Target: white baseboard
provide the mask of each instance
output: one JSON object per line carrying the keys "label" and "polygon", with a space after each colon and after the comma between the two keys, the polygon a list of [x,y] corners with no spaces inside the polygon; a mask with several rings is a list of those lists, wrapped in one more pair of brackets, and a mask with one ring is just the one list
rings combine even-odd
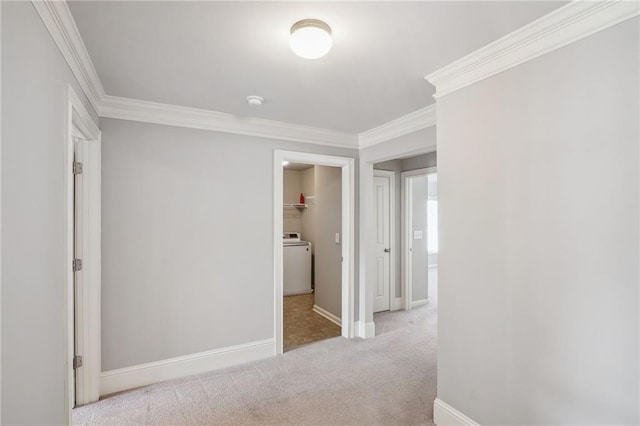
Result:
{"label": "white baseboard", "polygon": [[375,338],[375,322],[369,322],[357,321],[355,324],[356,333],[356,337],[359,337],[365,339]]}
{"label": "white baseboard", "polygon": [[391,311],[400,310],[402,310],[404,307],[404,299],[402,298],[393,298],[391,302]]}
{"label": "white baseboard", "polygon": [[411,303],[411,307],[413,308],[427,304],[429,301],[429,299],[420,299],[422,300],[412,301]]}
{"label": "white baseboard", "polygon": [[274,356],[274,338],[262,340],[193,354],[134,366],[102,372],[101,377],[100,395],[107,395],[112,393],[147,385],[159,382],[228,367]]}
{"label": "white baseboard", "polygon": [[434,415],[434,423],[438,426],[480,426],[479,424],[441,400],[436,398],[434,402],[434,407],[433,411]]}
{"label": "white baseboard", "polygon": [[313,306],[313,311],[341,327],[341,324],[342,326],[341,319],[335,315],[316,305]]}

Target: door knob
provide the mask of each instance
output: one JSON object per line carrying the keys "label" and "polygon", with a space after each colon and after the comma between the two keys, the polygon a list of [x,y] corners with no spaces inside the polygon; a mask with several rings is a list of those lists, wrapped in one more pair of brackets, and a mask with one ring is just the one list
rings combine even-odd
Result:
{"label": "door knob", "polygon": [[384,251],[386,253],[390,253],[391,251],[391,249],[389,248],[385,248]]}

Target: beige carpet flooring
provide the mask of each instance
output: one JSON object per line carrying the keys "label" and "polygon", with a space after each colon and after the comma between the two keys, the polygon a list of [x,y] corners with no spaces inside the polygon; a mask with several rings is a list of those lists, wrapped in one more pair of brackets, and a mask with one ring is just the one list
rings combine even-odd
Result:
{"label": "beige carpet flooring", "polygon": [[408,311],[375,314],[376,338],[367,340],[337,337],[304,346],[277,357],[235,367],[157,384],[109,396],[96,403],[73,409],[73,423],[77,425],[126,425],[130,424],[183,425],[406,425],[433,424],[432,404],[436,395],[436,304],[430,304]]}

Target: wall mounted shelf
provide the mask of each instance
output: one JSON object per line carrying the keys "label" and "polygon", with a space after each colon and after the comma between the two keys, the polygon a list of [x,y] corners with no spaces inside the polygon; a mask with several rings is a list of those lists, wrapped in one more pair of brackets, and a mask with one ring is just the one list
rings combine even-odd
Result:
{"label": "wall mounted shelf", "polygon": [[301,211],[307,208],[308,207],[307,204],[283,204],[284,208],[295,208]]}

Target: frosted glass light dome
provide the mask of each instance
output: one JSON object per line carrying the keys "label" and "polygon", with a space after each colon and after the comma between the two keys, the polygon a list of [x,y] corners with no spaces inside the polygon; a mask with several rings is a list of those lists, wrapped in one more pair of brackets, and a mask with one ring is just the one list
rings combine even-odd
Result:
{"label": "frosted glass light dome", "polygon": [[316,59],[325,55],[330,51],[332,44],[331,29],[325,22],[315,19],[305,19],[295,23],[291,28],[290,45],[291,49],[299,56],[306,59]]}

